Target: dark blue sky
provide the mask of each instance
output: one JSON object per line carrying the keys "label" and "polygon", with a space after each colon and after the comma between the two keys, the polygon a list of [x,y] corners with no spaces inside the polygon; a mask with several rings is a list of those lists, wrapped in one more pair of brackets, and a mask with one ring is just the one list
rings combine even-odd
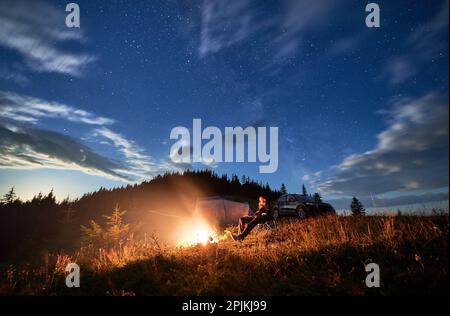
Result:
{"label": "dark blue sky", "polygon": [[4,191],[13,184],[23,197],[54,188],[58,196],[76,196],[99,187],[122,185],[124,175],[137,181],[177,168],[169,160],[169,150],[174,141],[169,139],[171,129],[177,126],[192,126],[192,118],[201,118],[205,126],[279,126],[279,168],[275,174],[258,174],[258,164],[240,163],[221,163],[213,169],[220,173],[246,175],[277,187],[284,183],[295,193],[304,181],[309,189],[321,191],[326,197],[379,194],[393,196],[448,191],[448,1],[377,1],[381,9],[381,28],[366,28],[365,1],[81,1],[77,1],[81,10],[81,26],[79,30],[64,27],[66,1],[16,1],[0,0],[0,124],[1,132],[0,189]]}

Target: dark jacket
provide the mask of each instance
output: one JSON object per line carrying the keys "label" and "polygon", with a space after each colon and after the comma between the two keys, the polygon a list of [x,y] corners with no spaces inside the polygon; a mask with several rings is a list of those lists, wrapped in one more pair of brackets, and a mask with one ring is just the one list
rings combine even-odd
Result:
{"label": "dark jacket", "polygon": [[266,207],[262,207],[258,209],[254,214],[254,216],[264,216],[262,215],[272,216],[272,211],[268,208]]}

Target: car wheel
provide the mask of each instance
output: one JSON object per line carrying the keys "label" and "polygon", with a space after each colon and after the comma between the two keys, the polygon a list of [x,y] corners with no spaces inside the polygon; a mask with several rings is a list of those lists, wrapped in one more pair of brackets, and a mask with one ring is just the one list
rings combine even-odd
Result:
{"label": "car wheel", "polygon": [[297,211],[297,217],[302,220],[306,218],[307,216],[306,208],[303,206],[299,206],[296,211]]}

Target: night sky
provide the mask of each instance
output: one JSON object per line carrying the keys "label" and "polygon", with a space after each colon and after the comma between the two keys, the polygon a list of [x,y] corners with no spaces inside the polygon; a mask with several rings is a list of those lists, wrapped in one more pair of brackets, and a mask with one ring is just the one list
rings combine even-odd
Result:
{"label": "night sky", "polygon": [[380,195],[390,198],[426,194],[428,198],[448,191],[448,1],[377,1],[381,9],[381,28],[366,28],[365,1],[252,1],[246,0],[212,1],[77,1],[81,11],[81,28],[65,27],[65,1],[16,1],[0,0],[0,190],[3,194],[13,185],[22,198],[29,198],[40,191],[47,192],[53,187],[58,198],[75,197],[103,186],[112,187],[149,179],[157,174],[186,168],[172,162],[169,157],[171,145],[170,130],[177,126],[192,127],[193,118],[201,118],[204,126],[216,126],[222,129],[227,126],[274,126],[279,128],[279,169],[273,174],[259,174],[258,163],[220,163],[213,165],[193,164],[191,168],[210,168],[219,173],[246,175],[277,188],[284,182],[290,192],[298,192],[303,182],[311,192],[320,191],[325,198]]}

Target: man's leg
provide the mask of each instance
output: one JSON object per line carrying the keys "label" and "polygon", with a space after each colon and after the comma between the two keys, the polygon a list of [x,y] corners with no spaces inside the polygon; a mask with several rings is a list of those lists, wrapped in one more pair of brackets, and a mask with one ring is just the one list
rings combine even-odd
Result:
{"label": "man's leg", "polygon": [[243,231],[239,236],[241,240],[245,239],[247,235],[251,232],[256,225],[262,222],[262,220],[263,220],[261,216],[256,216],[258,217],[253,218],[247,225]]}
{"label": "man's leg", "polygon": [[250,222],[254,218],[250,216],[245,216],[240,218],[239,223],[238,231],[239,235],[243,233],[246,224]]}
{"label": "man's leg", "polygon": [[258,224],[264,223],[272,219],[272,217],[270,216],[265,215],[263,216],[259,216],[252,219],[252,221],[250,221],[242,233],[239,234],[240,239],[242,240],[246,238],[248,234],[252,231],[254,227]]}

